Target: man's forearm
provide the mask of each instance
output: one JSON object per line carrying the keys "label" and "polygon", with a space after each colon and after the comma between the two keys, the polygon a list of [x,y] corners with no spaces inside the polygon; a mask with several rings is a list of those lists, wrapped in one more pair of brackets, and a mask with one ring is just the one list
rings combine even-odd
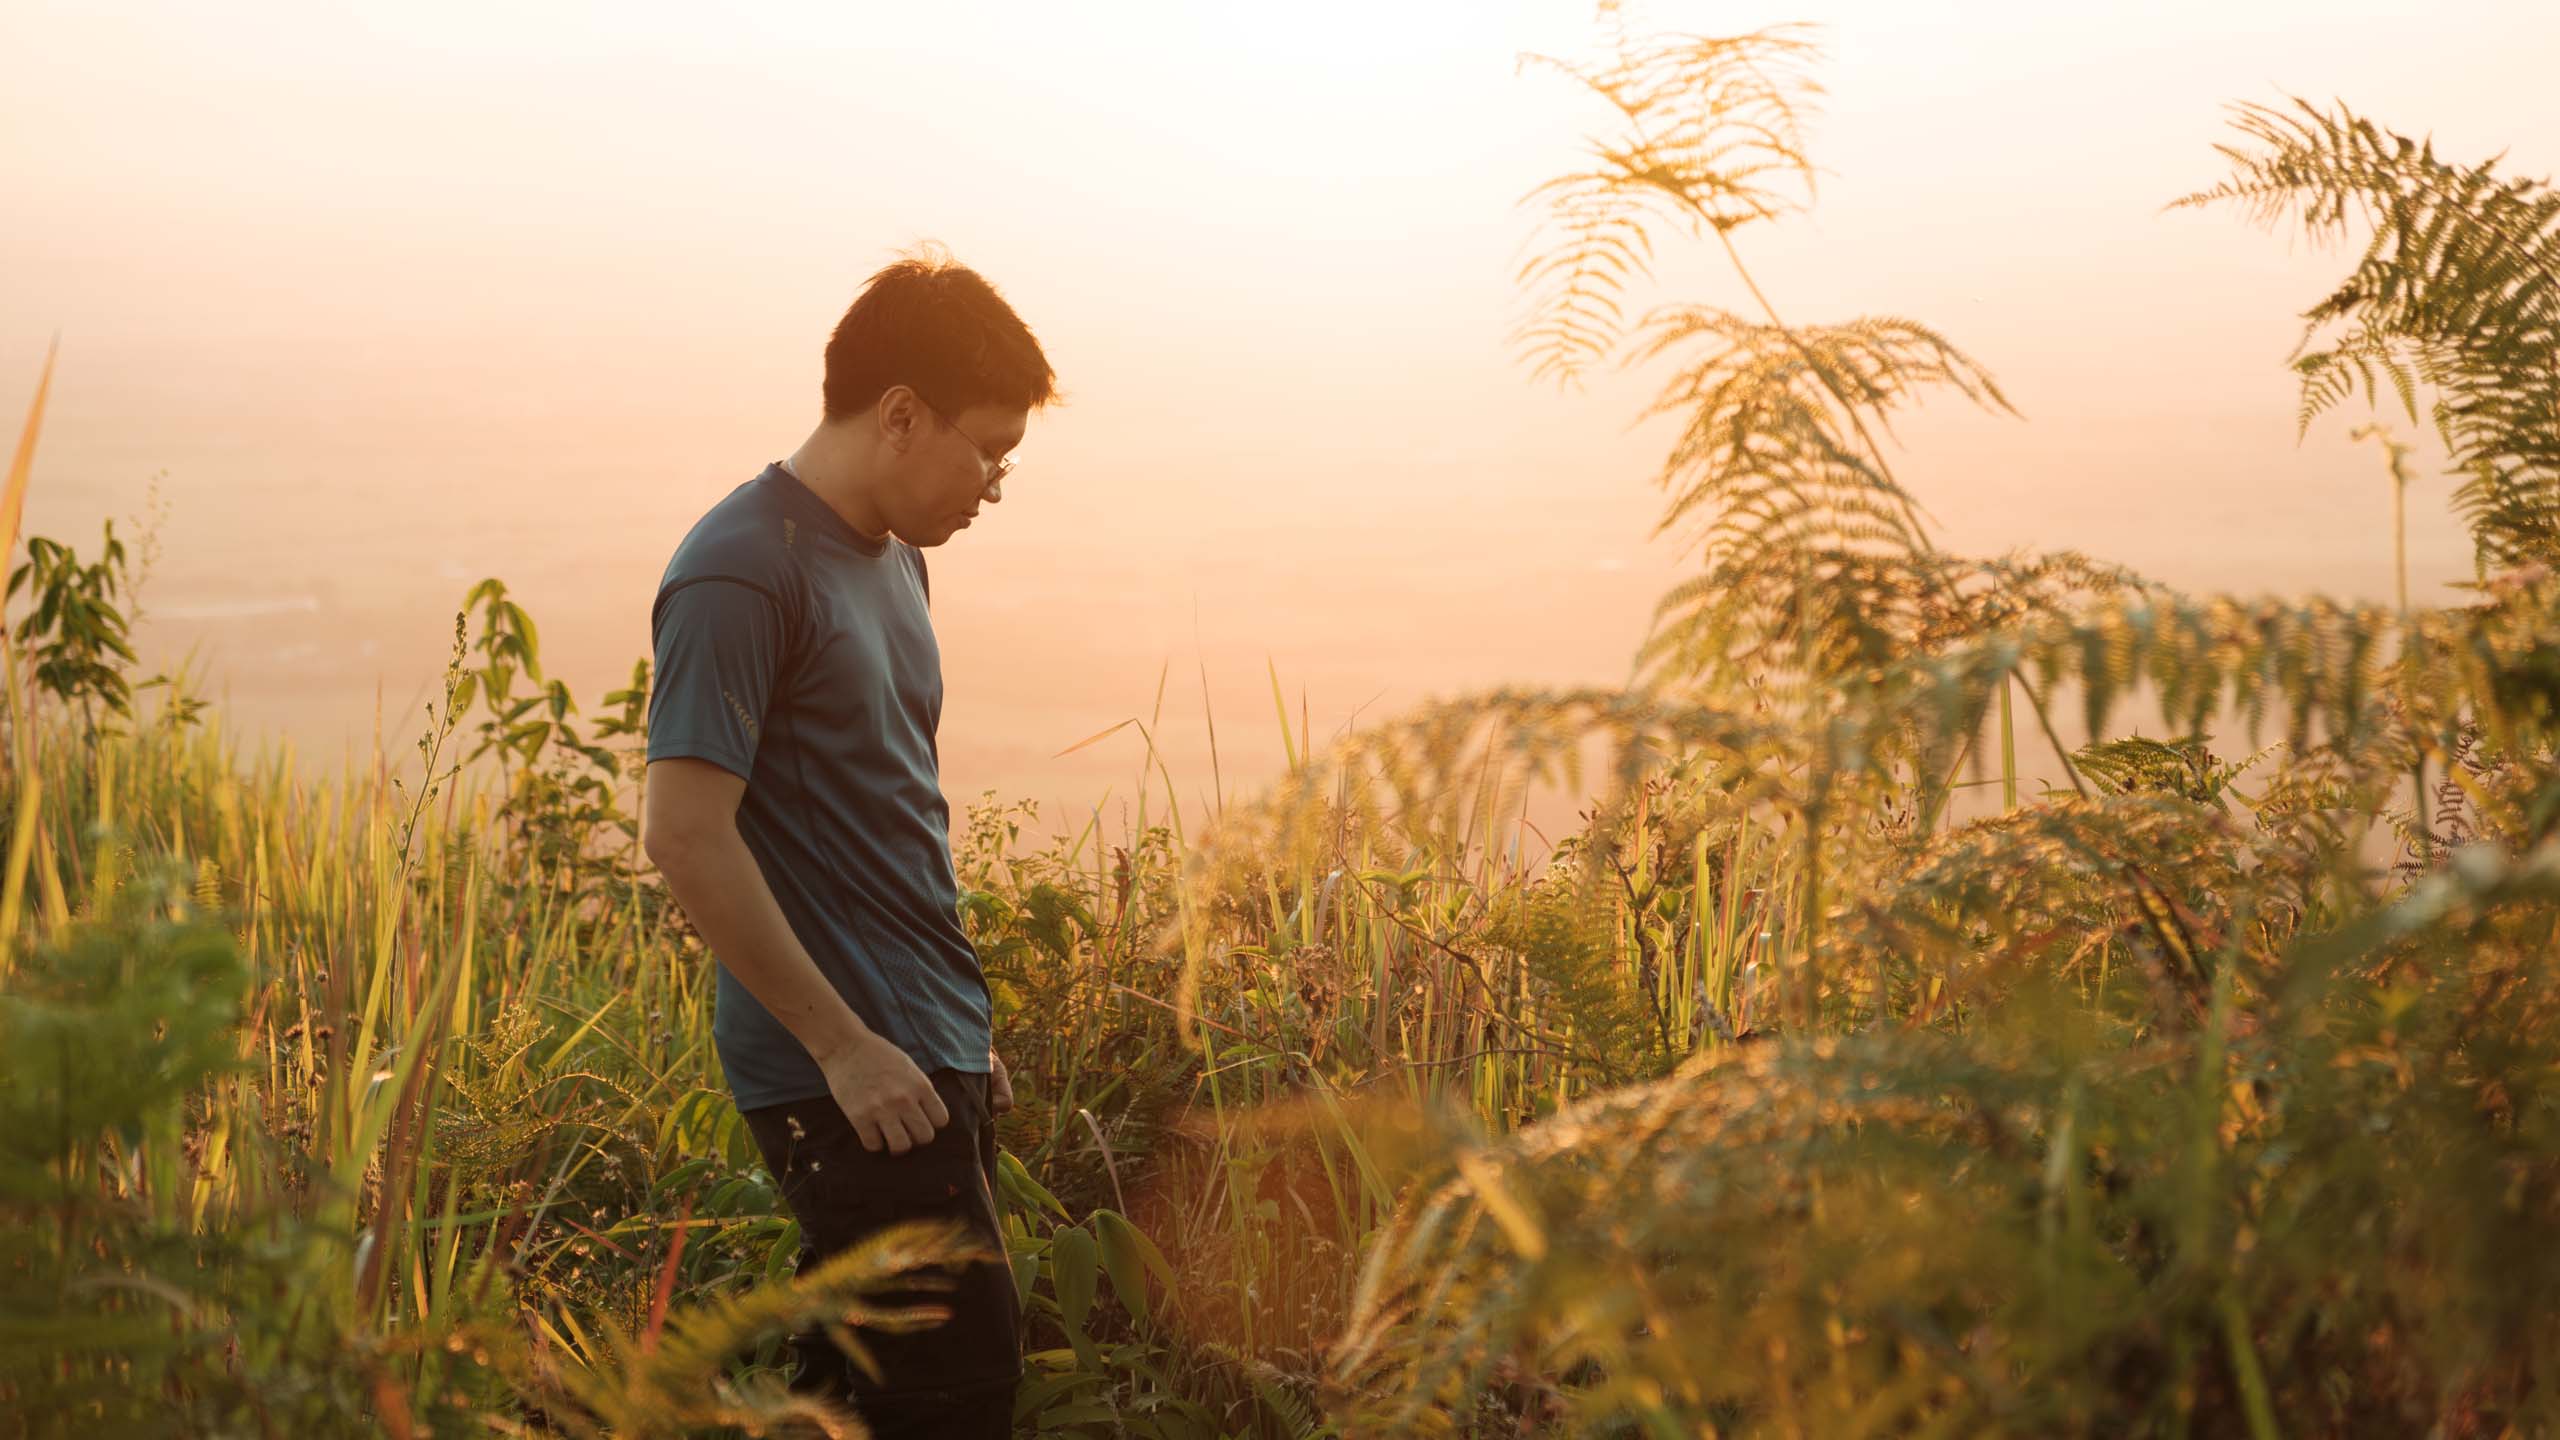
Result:
{"label": "man's forearm", "polygon": [[868,1028],[823,976],[788,923],[744,840],[732,830],[728,835],[706,835],[652,853],[672,893],[719,961],[819,1061],[865,1037]]}

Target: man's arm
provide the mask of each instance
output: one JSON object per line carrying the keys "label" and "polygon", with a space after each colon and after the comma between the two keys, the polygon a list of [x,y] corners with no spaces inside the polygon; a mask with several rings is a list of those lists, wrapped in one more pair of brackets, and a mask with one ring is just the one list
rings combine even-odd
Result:
{"label": "man's arm", "polygon": [[791,929],[735,823],[746,782],[741,777],[710,761],[671,757],[649,763],[642,846],[722,965],[808,1050],[866,1149],[901,1154],[927,1141],[950,1115],[929,1081],[902,1049],[868,1028],[825,978]]}

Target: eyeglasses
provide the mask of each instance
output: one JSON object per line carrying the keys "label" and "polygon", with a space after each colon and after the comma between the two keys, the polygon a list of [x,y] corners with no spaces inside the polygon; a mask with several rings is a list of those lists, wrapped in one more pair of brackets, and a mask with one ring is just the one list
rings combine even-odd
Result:
{"label": "eyeglasses", "polygon": [[991,488],[998,485],[1016,467],[1012,457],[997,457],[989,455],[980,444],[956,423],[919,396],[918,401],[943,424],[960,435],[988,468],[987,486]]}

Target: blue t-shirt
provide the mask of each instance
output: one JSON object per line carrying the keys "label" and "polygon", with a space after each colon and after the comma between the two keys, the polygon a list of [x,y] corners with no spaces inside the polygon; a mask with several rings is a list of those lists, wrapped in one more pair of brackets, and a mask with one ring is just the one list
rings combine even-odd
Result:
{"label": "blue t-shirt", "polygon": [[[863,1023],[903,1048],[922,1069],[989,1070],[990,999],[977,954],[962,928],[935,742],[943,690],[922,554],[898,539],[871,544],[790,473],[771,465],[712,507],[680,543],[660,583],[652,614],[654,677],[649,702],[648,759],[691,757],[715,763],[747,780],[736,823],[796,937]],[[738,1107],[748,1109],[827,1095],[825,1078],[797,1039],[722,966],[713,1028],[717,1049]]]}

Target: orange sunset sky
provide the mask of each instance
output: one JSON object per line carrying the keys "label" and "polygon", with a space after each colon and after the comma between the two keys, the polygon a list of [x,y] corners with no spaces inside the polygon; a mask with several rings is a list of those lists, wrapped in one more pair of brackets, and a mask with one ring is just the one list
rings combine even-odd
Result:
{"label": "orange sunset sky", "polygon": [[[1128,735],[1060,760],[1056,751],[1150,705],[1168,665],[1164,745],[1185,792],[1209,790],[1203,670],[1229,787],[1269,777],[1281,760],[1266,665],[1318,728],[1490,683],[1616,680],[1681,556],[1650,534],[1661,427],[1633,427],[1643,376],[1565,394],[1533,383],[1504,343],[1531,215],[1514,204],[1604,119],[1557,76],[1514,72],[1518,51],[1588,55],[1600,38],[1587,3],[1019,4],[138,4],[13,0],[1,10],[0,394],[22,405],[56,330],[63,347],[26,525],[86,548],[165,471],[163,550],[144,596],[146,664],[195,651],[235,730],[326,761],[371,746],[379,693],[387,748],[405,757],[466,588],[497,574],[541,622],[545,659],[590,703],[645,654],[652,587],[686,525],[813,421],[823,338],[863,278],[899,248],[932,237],[995,280],[1044,340],[1070,403],[1035,420],[1004,505],[931,559],[946,669],[945,783],[957,806],[987,786],[1074,810],[1129,787],[1140,753]],[[1798,18],[1823,24],[1822,189],[1811,214],[1742,232],[1739,245],[1790,320],[1895,312],[1933,323],[1993,370],[2025,419],[1934,407],[1904,426],[1902,467],[1957,550],[2078,546],[2189,587],[2389,595],[2389,509],[2378,457],[2333,416],[2297,445],[2286,357],[2300,311],[2346,264],[2221,212],[2162,213],[2163,202],[2219,178],[2225,101],[2336,97],[2461,159],[2505,149],[2524,174],[2560,167],[2560,6],[2515,0],[1650,5],[1639,22],[1716,33]],[[2435,481],[2413,496],[2412,570],[2425,596],[2469,567]],[[1734,303],[1741,293],[1704,249],[1666,249],[1664,296]]]}

